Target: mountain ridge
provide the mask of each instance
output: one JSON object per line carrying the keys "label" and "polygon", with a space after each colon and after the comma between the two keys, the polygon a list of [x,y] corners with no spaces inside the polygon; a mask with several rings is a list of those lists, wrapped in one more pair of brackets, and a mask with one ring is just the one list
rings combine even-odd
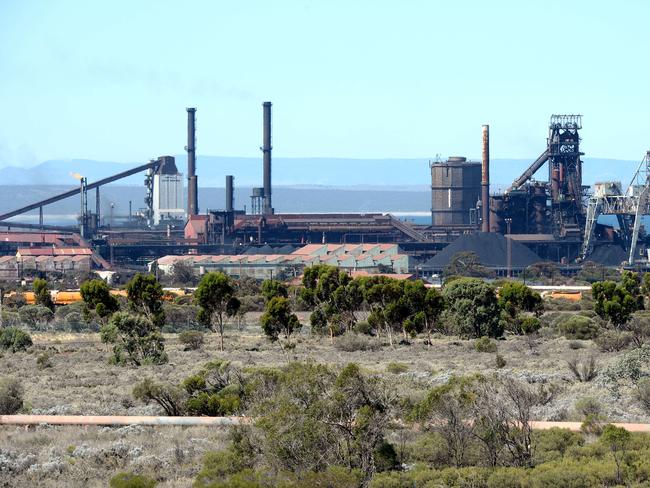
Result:
{"label": "mountain ridge", "polygon": [[[273,186],[362,187],[366,188],[415,186],[428,188],[430,177],[427,158],[388,158],[384,159],[370,158],[292,158],[278,157],[273,159]],[[77,172],[87,177],[91,182],[141,164],[142,161],[129,163],[80,159],[52,159],[30,167],[7,166],[1,169],[1,185],[74,185],[74,180],[70,173]],[[261,158],[245,157],[203,156],[197,156],[197,171],[200,187],[223,187],[226,174],[234,174],[236,186],[261,186],[262,174]],[[591,185],[598,181],[621,180],[624,185],[631,179],[638,165],[638,161],[597,158],[584,158],[583,171],[584,183]],[[507,186],[528,167],[532,160],[494,158],[491,162],[491,184],[498,187]],[[134,175],[120,181],[122,185],[143,185],[142,175]],[[175,156],[178,170],[185,174],[186,156],[182,154]],[[546,180],[544,167],[538,171],[539,180]]]}

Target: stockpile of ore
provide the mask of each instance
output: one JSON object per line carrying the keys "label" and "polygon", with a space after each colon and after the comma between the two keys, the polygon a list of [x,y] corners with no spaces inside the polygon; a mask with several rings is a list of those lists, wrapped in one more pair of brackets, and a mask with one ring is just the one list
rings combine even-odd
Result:
{"label": "stockpile of ore", "polygon": [[623,262],[628,260],[628,254],[619,244],[605,244],[596,247],[592,253],[587,257],[587,261],[595,262],[605,266],[619,266]]}
{"label": "stockpile of ore", "polygon": [[[502,234],[481,232],[474,234],[463,235],[451,243],[427,262],[424,266],[436,269],[443,269],[457,253],[466,252],[473,252],[478,256],[482,265],[489,267],[504,268],[508,266],[507,251],[507,240]],[[538,255],[522,244],[513,240],[511,244],[511,266],[515,268],[522,268],[543,261]]]}

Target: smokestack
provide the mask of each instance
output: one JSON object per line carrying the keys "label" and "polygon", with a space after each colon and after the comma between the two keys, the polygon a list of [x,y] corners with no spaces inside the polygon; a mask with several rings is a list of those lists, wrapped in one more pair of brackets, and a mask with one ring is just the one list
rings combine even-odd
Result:
{"label": "smokestack", "polygon": [[187,120],[187,146],[184,148],[187,152],[187,158],[188,168],[187,172],[188,182],[188,195],[187,212],[188,216],[195,215],[198,213],[198,188],[196,172],[195,133],[195,116],[196,108],[187,108],[188,119]]}
{"label": "smokestack", "polygon": [[271,152],[272,148],[271,143],[271,102],[263,102],[263,144],[262,148],[263,156],[263,189],[264,193],[263,214],[266,215],[273,214],[272,200],[271,196],[272,192],[271,185]]}
{"label": "smokestack", "polygon": [[226,185],[225,189],[226,201],[226,206],[225,208],[226,212],[233,212],[234,208],[234,182],[233,184],[234,179],[233,175],[226,175]]}
{"label": "smokestack", "polygon": [[490,232],[489,217],[489,139],[489,125],[482,125],[482,179],[481,183],[482,189],[482,232]]}

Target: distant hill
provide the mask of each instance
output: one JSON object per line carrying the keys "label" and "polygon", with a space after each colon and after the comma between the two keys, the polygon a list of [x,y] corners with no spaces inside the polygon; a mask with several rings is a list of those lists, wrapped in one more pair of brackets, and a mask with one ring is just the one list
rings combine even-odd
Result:
{"label": "distant hill", "polygon": [[[338,187],[379,190],[383,187],[388,186],[404,190],[415,189],[419,190],[428,188],[430,178],[427,158],[415,159],[352,159],[330,158],[273,158],[273,185],[285,185]],[[0,185],[75,185],[70,173],[77,171],[93,181],[119,172],[144,162],[121,163],[80,159],[50,160],[29,168],[13,167],[2,167]],[[200,187],[223,187],[225,174],[235,174],[235,186],[261,186],[262,172],[261,158],[244,158],[197,155],[197,171]],[[584,184],[592,184],[597,181],[622,179],[624,184],[630,180],[637,166],[638,161],[584,158]],[[533,160],[518,159],[492,159],[491,164],[491,182],[495,188],[505,187],[524,171]],[[142,175],[135,175],[120,181],[119,185],[142,185]],[[186,155],[176,155],[177,166],[182,173],[186,173]],[[538,179],[545,181],[547,172],[543,167],[538,173]]]}
{"label": "distant hill", "polygon": [[[425,187],[411,187],[407,190],[384,187],[380,190],[359,188],[339,189],[316,187],[307,188],[303,187],[278,186],[274,188],[273,204],[278,212],[294,213],[307,212],[389,212],[397,214],[418,214],[427,216],[430,208],[430,191]],[[0,185],[0,212],[6,212],[69,190],[74,185]],[[113,184],[105,186],[101,191],[102,213],[105,217],[109,215],[111,202],[115,216],[127,216],[130,200],[134,212],[144,207],[145,190],[143,186],[121,186]],[[79,197],[75,196],[45,207],[45,221],[52,224],[63,223],[69,224],[79,214]],[[225,207],[225,190],[221,188],[208,188],[202,187],[199,191],[199,206],[201,211],[221,209]],[[235,188],[235,204],[237,209],[250,208],[251,187],[240,186]],[[32,211],[30,215],[16,216],[13,221],[36,223],[38,211]],[[94,211],[94,189],[89,194],[89,208]]]}

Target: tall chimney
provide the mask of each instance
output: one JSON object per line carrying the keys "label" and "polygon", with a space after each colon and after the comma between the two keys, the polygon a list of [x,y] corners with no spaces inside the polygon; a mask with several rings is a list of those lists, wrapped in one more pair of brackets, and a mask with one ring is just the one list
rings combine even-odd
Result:
{"label": "tall chimney", "polygon": [[489,125],[482,125],[482,179],[481,183],[482,189],[482,232],[490,232],[489,217],[489,139]]}
{"label": "tall chimney", "polygon": [[184,147],[187,152],[187,160],[188,168],[187,172],[188,184],[187,196],[188,194],[187,212],[188,216],[195,215],[198,213],[198,188],[196,172],[195,133],[195,116],[196,108],[187,108],[188,119],[187,120],[187,146]]}
{"label": "tall chimney", "polygon": [[263,102],[263,144],[262,148],[263,156],[263,182],[264,200],[262,213],[265,215],[273,214],[274,212],[272,205],[271,172],[271,152],[272,148],[271,141],[271,102]]}
{"label": "tall chimney", "polygon": [[234,208],[234,182],[233,184],[234,176],[232,175],[226,175],[226,184],[225,188],[226,204],[225,208],[226,212],[233,212]]}

